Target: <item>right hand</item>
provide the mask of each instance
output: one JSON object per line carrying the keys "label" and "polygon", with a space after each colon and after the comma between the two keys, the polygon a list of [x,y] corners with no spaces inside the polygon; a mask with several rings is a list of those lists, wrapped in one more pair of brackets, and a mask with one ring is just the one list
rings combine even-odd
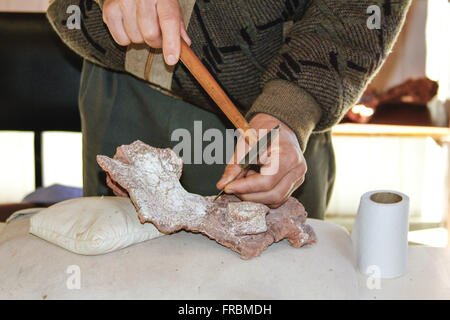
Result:
{"label": "right hand", "polygon": [[180,37],[182,37],[189,46],[191,41],[186,31],[179,4],[177,0],[105,0],[103,6],[103,19],[115,41],[122,46],[126,46],[132,43],[146,43],[153,48],[162,48],[165,60],[168,65],[174,65],[179,61],[181,42]]}

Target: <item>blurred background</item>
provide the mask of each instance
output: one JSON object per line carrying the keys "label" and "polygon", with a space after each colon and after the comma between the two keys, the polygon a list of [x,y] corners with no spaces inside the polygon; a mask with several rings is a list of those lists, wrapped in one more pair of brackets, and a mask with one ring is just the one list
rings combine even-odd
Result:
{"label": "blurred background", "polygon": [[[341,225],[351,231],[361,195],[367,191],[378,189],[394,189],[409,195],[411,201],[409,242],[445,248],[449,244],[450,188],[450,131],[449,127],[450,93],[450,47],[448,39],[450,28],[450,3],[446,0],[413,0],[406,22],[392,53],[359,102],[333,131],[337,170],[336,182],[326,219]],[[26,196],[38,188],[59,185],[82,188],[82,143],[77,105],[77,97],[81,60],[62,44],[46,21],[44,13],[48,5],[48,0],[0,0],[0,63],[2,70],[0,78],[0,209],[0,221],[13,209],[27,204]]]}

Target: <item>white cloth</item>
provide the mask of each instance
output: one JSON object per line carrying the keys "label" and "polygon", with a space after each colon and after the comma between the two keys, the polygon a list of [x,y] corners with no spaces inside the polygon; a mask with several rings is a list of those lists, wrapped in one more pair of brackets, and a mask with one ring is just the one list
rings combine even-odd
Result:
{"label": "white cloth", "polygon": [[[11,221],[0,236],[0,299],[302,299],[410,299],[450,299],[450,249],[410,246],[408,273],[403,277],[397,279],[381,280],[380,288],[371,290],[366,284],[375,284],[357,273],[355,267],[350,237],[342,228],[333,224],[308,218],[308,222],[314,228],[319,240],[317,244],[297,249],[291,247],[286,240],[272,245],[259,256],[250,260],[241,260],[238,254],[201,235],[184,232],[162,237],[103,255],[87,256],[74,254],[28,233],[30,218]],[[77,290],[77,278],[81,286]]]}
{"label": "white cloth", "polygon": [[[260,256],[250,260],[242,260],[238,254],[199,234],[181,232],[138,244],[107,254],[95,256],[77,255],[47,242],[28,233],[29,218],[12,221],[0,237],[0,298],[55,299],[241,299],[328,298],[352,298],[357,290],[357,279],[352,259],[352,248],[350,238],[344,229],[335,225],[315,220],[307,220],[315,229],[319,239],[317,244],[297,249],[292,247],[285,241],[271,245]],[[77,269],[80,277],[80,289],[68,289]]]}

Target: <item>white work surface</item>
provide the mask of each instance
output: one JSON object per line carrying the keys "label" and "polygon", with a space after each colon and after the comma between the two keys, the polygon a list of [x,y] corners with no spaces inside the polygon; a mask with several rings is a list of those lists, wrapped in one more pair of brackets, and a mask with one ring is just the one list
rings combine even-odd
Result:
{"label": "white work surface", "polygon": [[[315,229],[319,240],[317,244],[297,249],[291,247],[286,240],[272,245],[258,257],[247,261],[240,259],[239,255],[201,235],[182,232],[152,240],[101,256],[80,256],[53,245],[28,233],[29,217],[9,223],[0,235],[0,299],[6,299],[185,299],[386,299],[450,299],[450,249],[411,246],[409,250],[409,271],[404,277],[391,280],[381,280],[381,289],[369,290],[366,286],[366,278],[356,273],[350,237],[342,228],[333,224],[311,219],[307,220]],[[69,289],[66,284],[72,275],[65,272],[73,265],[80,267],[81,289]]]}

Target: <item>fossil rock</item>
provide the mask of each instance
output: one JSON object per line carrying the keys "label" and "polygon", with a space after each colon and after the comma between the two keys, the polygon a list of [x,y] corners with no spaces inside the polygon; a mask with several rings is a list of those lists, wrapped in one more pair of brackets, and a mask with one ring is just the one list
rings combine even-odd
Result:
{"label": "fossil rock", "polygon": [[[368,108],[372,109],[374,113],[366,115],[359,113],[355,113],[353,108],[345,115],[344,120],[348,120],[359,123],[379,123],[380,118],[388,116],[389,119],[383,119],[381,124],[406,124],[405,114],[411,114],[411,112],[420,118],[420,126],[425,122],[430,121],[426,104],[436,96],[439,86],[437,82],[424,77],[415,79],[410,78],[400,84],[395,86],[384,92],[377,92],[374,88],[369,86],[365,91],[363,95],[357,104],[361,104]],[[393,122],[396,116],[399,112],[399,123]],[[417,114],[417,106],[423,106],[423,108],[419,108],[421,114]],[[385,111],[383,107],[388,108]]]}
{"label": "fossil rock", "polygon": [[106,156],[98,155],[97,162],[107,173],[107,183],[117,196],[129,196],[138,211],[138,217],[142,223],[151,222],[163,233],[172,233],[182,230],[201,233],[223,245],[241,254],[242,258],[247,259],[257,256],[266,248],[274,242],[287,238],[293,247],[298,247],[316,242],[316,237],[311,227],[305,223],[307,214],[302,205],[296,199],[291,198],[282,206],[273,210],[262,204],[241,201],[235,196],[225,195],[213,202],[214,196],[205,197],[187,192],[182,186],[179,181],[182,171],[182,161],[172,150],[155,148],[140,141],[136,141],[132,144],[119,147],[113,159]]}

